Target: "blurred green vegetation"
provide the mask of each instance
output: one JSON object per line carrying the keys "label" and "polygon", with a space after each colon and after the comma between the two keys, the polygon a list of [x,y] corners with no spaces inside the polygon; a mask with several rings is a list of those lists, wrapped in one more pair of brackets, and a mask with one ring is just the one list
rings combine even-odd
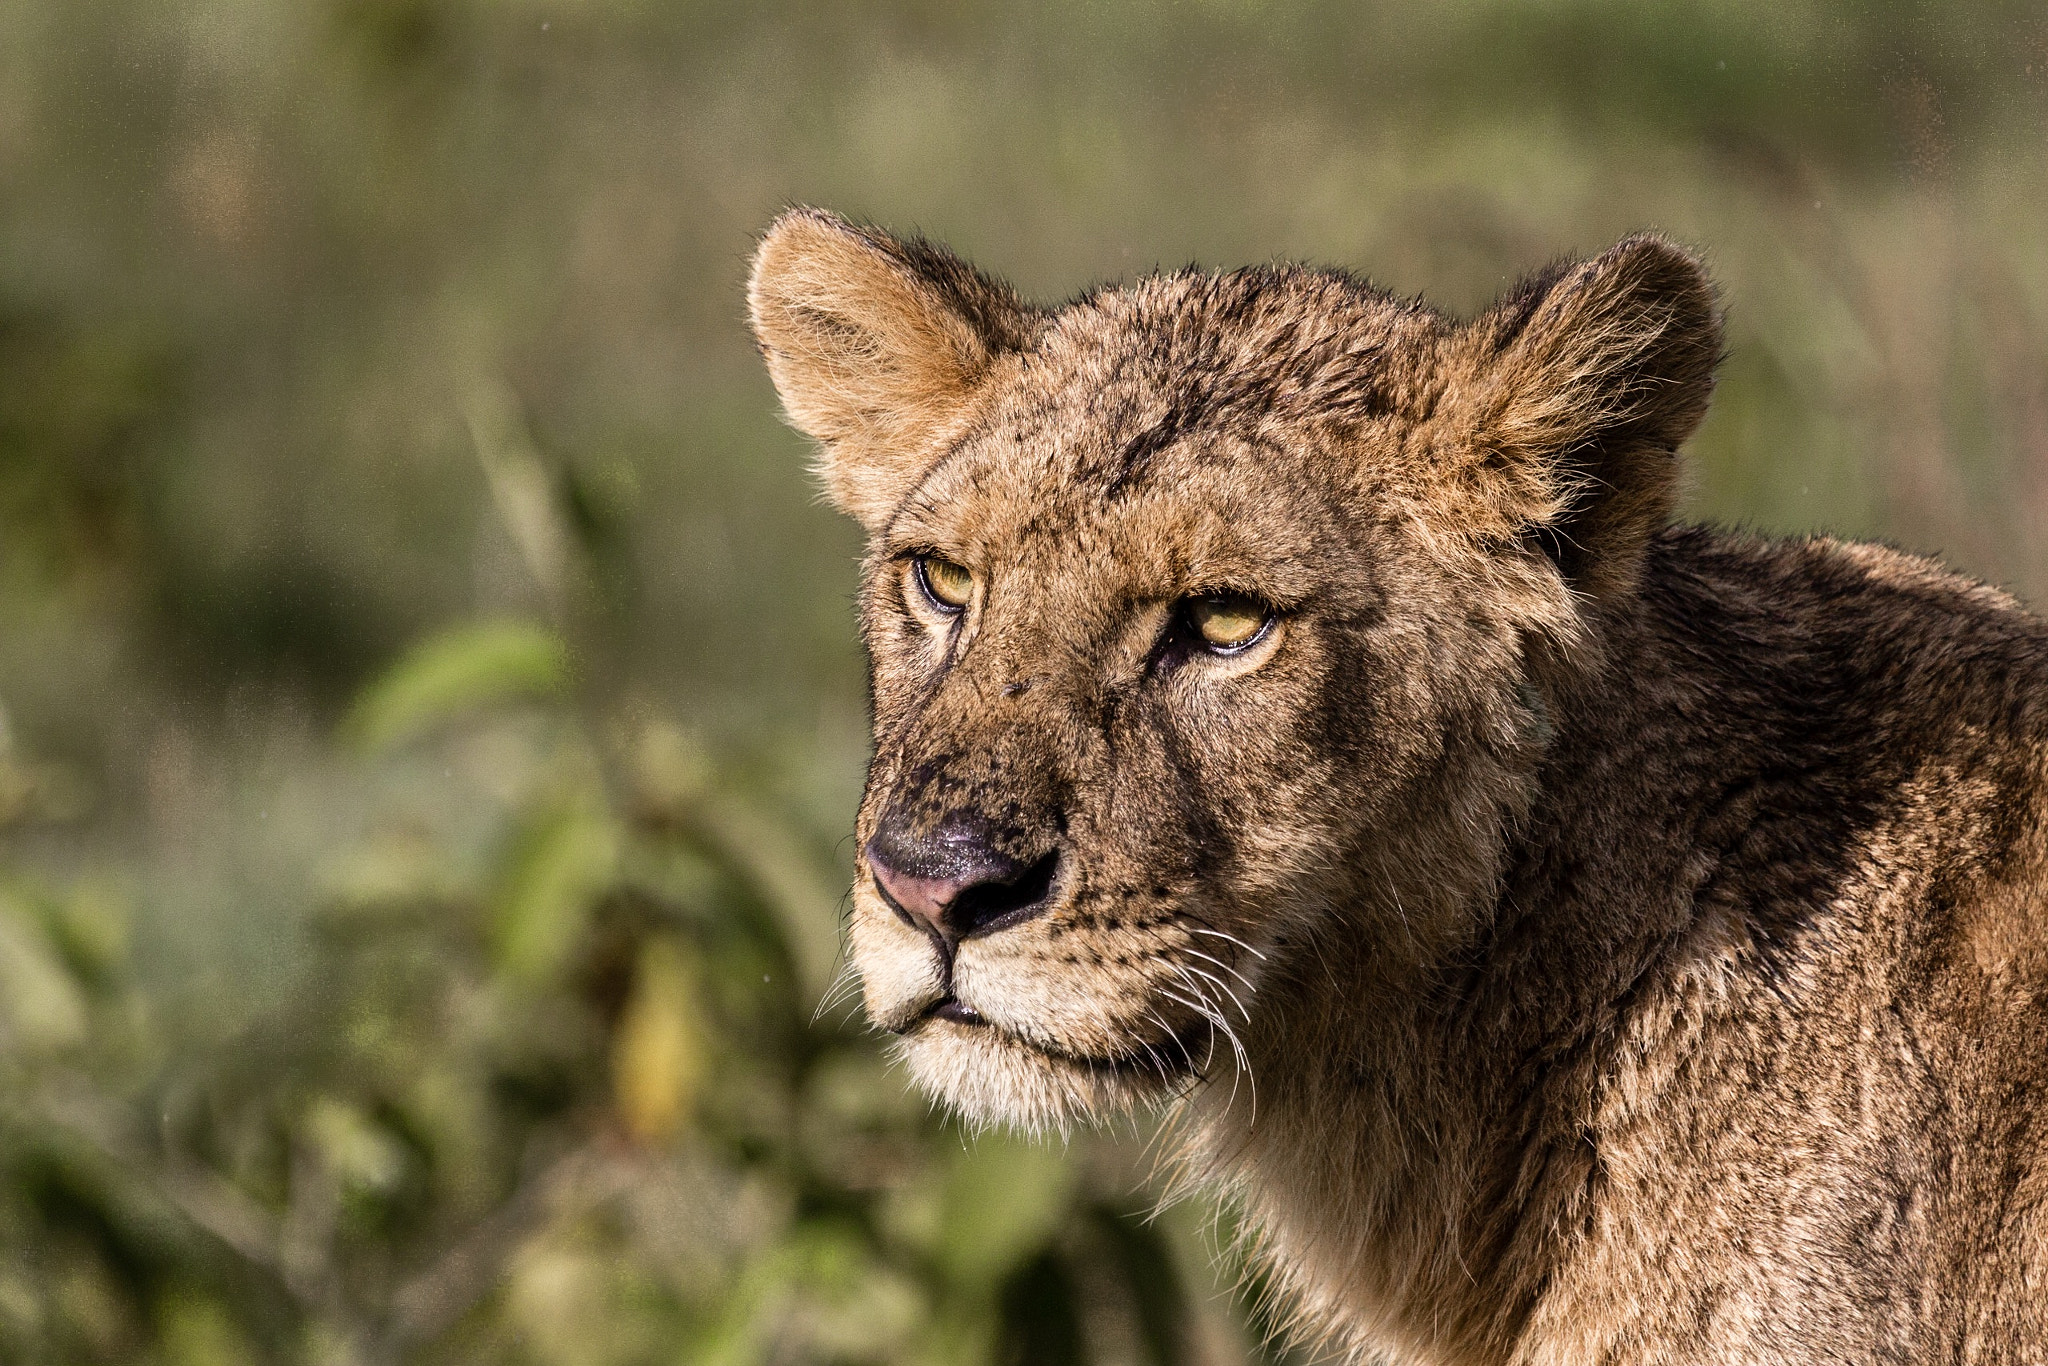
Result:
{"label": "blurred green vegetation", "polygon": [[1731,352],[1715,412],[1693,447],[1692,511],[1767,528],[1891,536],[2036,597],[2048,590],[2048,23],[2037,3],[1425,3],[659,3],[635,0],[0,0],[0,1361],[34,1363],[1231,1362],[1262,1355],[1209,1210],[1180,1206],[1157,1220],[1141,1133],[1045,1146],[961,1132],[926,1108],[830,984],[866,733],[850,603],[856,535],[817,502],[744,331],[740,287],[752,235],[786,202],[815,202],[950,241],[1042,297],[1183,260],[1319,259],[1470,310],[1532,265],[1656,225],[1704,248],[1731,302]]}
{"label": "blurred green vegetation", "polygon": [[1136,1363],[1182,1362],[1201,1315],[1187,1295],[1189,1241],[1144,1218],[1140,1172],[1107,1148],[1082,1154],[985,1136],[970,1143],[932,1119],[844,1010],[818,1010],[835,973],[837,885],[827,859],[733,789],[691,733],[667,719],[621,718],[601,735],[564,691],[560,641],[532,625],[459,626],[414,648],[364,693],[345,726],[374,790],[362,829],[334,842],[288,989],[244,1015],[235,999],[177,1003],[151,993],[120,892],[94,880],[0,883],[0,988],[7,1042],[0,1077],[0,1356],[7,1360],[189,1363],[971,1361],[1074,1359],[1084,1332]]}

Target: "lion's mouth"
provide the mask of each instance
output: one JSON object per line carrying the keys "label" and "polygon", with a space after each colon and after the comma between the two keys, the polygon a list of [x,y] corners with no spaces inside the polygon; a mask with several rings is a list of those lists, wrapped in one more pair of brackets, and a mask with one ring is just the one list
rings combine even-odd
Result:
{"label": "lion's mouth", "polygon": [[987,1027],[989,1022],[972,1007],[949,994],[925,1012],[926,1016],[949,1020],[962,1025]]}
{"label": "lion's mouth", "polygon": [[925,1010],[918,1022],[939,1019],[974,1028],[991,1030],[1008,1042],[1060,1063],[1093,1072],[1135,1079],[1150,1079],[1167,1086],[1199,1076],[1206,1070],[1215,1048],[1215,1029],[1211,1022],[1198,1016],[1179,1031],[1155,1042],[1136,1042],[1131,1049],[1117,1054],[1093,1055],[1063,1048],[1056,1044],[1028,1037],[989,1020],[973,1007],[948,994]]}

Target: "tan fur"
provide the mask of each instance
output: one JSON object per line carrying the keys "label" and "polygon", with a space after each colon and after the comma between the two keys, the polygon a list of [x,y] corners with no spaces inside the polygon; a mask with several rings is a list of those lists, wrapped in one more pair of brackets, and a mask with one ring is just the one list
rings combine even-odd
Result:
{"label": "tan fur", "polygon": [[[1302,1332],[1358,1356],[1438,1363],[2040,1361],[2048,1344],[2048,629],[2002,595],[1892,550],[1820,540],[1767,544],[1668,524],[1679,446],[1705,413],[1720,337],[1712,290],[1691,256],[1652,236],[1541,274],[1466,324],[1333,273],[1290,268],[1161,276],[1036,310],[942,251],[801,209],[769,230],[750,285],[756,329],[792,421],[822,442],[827,489],[870,531],[862,625],[873,664],[876,748],[858,834],[944,843],[969,819],[1008,865],[1055,869],[1040,901],[946,937],[883,897],[863,854],[849,935],[868,1006],[923,1086],[970,1116],[1044,1129],[1164,1102],[1186,1174],[1232,1197]],[[1242,655],[1214,656],[1187,634],[1187,602],[1225,591],[1274,607],[1275,627]],[[920,554],[972,570],[975,593],[956,618],[917,597]]]}
{"label": "tan fur", "polygon": [[876,234],[861,234],[824,215],[792,213],[761,246],[749,290],[750,313],[765,358],[792,421],[836,452],[820,469],[837,504],[868,526],[893,509],[1002,346],[1018,335],[978,321],[962,304],[962,282],[988,297],[990,310],[1023,312],[1000,287],[986,281],[935,277],[899,244]]}

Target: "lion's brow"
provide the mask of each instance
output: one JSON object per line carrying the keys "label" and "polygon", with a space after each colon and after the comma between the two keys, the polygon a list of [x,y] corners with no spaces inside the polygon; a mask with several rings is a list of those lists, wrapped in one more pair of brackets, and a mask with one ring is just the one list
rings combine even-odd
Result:
{"label": "lion's brow", "polygon": [[1159,419],[1141,430],[1123,445],[1117,457],[1115,468],[1105,487],[1105,497],[1112,499],[1118,498],[1145,473],[1154,457],[1187,431],[1200,425],[1207,407],[1206,396],[1196,391],[1177,395]]}
{"label": "lion's brow", "polygon": [[1112,500],[1122,497],[1146,476],[1157,456],[1187,435],[1206,429],[1221,430],[1230,419],[1241,419],[1248,428],[1273,407],[1275,392],[1264,376],[1237,377],[1219,376],[1176,385],[1161,415],[1143,427],[1121,445],[1104,486],[1104,497]]}
{"label": "lion's brow", "polygon": [[1359,341],[1342,333],[1303,339],[1298,328],[1286,325],[1261,340],[1247,367],[1241,355],[1229,365],[1183,376],[1173,388],[1163,412],[1124,442],[1113,462],[1103,492],[1108,499],[1121,497],[1146,475],[1157,456],[1185,436],[1202,429],[1220,429],[1233,422],[1247,438],[1259,431],[1260,420],[1278,411],[1300,413],[1304,408],[1353,421],[1387,414],[1394,404],[1376,372],[1387,349],[1384,340]]}

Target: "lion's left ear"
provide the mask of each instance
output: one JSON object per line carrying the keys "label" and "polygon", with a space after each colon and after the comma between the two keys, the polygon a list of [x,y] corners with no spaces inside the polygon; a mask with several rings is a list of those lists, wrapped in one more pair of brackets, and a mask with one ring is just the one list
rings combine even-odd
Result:
{"label": "lion's left ear", "polygon": [[1705,416],[1721,351],[1721,326],[1712,285],[1698,260],[1666,240],[1647,235],[1628,238],[1595,260],[1559,267],[1527,281],[1469,327],[1479,352],[1466,427],[1476,453],[1502,480],[1503,500],[1524,531],[1542,545],[1574,588],[1596,597],[1634,585],[1649,538],[1671,513],[1678,467],[1677,450]]}
{"label": "lion's left ear", "polygon": [[955,256],[920,240],[903,241],[811,208],[787,212],[768,229],[755,255],[748,294],[752,325],[790,421],[824,447],[819,470],[834,504],[874,532],[884,524],[937,454],[936,443],[963,410],[992,363],[1001,353],[1028,345],[1042,315],[1024,306],[1008,288],[981,275]]}

